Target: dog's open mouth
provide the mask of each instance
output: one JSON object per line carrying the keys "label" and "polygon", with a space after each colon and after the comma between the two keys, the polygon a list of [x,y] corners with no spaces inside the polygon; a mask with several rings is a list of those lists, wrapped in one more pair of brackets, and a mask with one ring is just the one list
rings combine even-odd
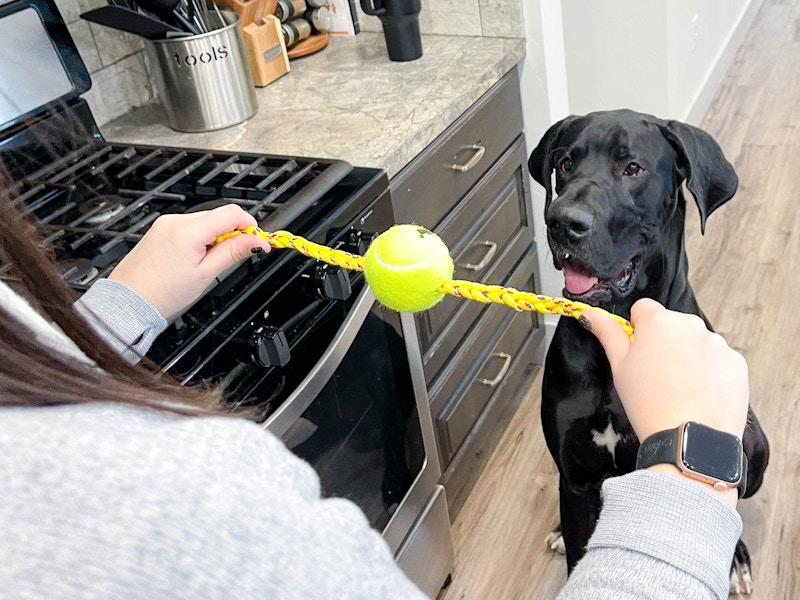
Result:
{"label": "dog's open mouth", "polygon": [[610,296],[625,297],[633,290],[637,278],[639,261],[636,257],[626,264],[618,274],[610,278],[602,278],[595,274],[582,262],[567,253],[563,258],[562,265],[565,281],[564,295],[568,298],[592,304],[609,298]]}

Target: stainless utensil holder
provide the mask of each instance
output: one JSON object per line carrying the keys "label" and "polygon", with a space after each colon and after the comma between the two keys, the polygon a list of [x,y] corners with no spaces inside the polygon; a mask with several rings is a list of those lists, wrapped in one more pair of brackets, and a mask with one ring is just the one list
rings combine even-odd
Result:
{"label": "stainless utensil holder", "polygon": [[238,16],[235,12],[225,10],[212,14],[210,19],[220,27],[201,34],[155,40],[144,40],[146,54],[151,65],[151,72],[170,127],[180,132],[203,132],[225,128],[242,122],[253,116],[257,110],[257,101],[252,77],[245,52]]}

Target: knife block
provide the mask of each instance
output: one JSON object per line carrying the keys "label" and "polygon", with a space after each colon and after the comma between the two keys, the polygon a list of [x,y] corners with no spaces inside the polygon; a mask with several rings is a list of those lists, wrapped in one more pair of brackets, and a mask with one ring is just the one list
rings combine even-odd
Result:
{"label": "knife block", "polygon": [[214,3],[221,8],[225,8],[233,11],[240,15],[240,24],[243,27],[261,18],[259,11],[261,3],[259,0],[214,0]]}
{"label": "knife block", "polygon": [[262,23],[252,23],[244,26],[242,30],[247,58],[249,63],[255,86],[264,87],[290,71],[290,66],[287,51],[278,18],[273,15],[265,15]]}

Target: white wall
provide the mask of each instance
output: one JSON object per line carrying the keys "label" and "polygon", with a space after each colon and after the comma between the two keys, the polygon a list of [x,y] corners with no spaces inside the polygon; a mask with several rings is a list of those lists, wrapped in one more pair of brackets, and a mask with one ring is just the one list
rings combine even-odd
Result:
{"label": "white wall", "polygon": [[668,118],[696,121],[702,116],[762,0],[599,0],[591,2],[584,0],[561,0],[570,107],[571,112],[580,114],[596,110],[626,107]]}
{"label": "white wall", "polygon": [[[523,16],[525,24],[526,46],[526,56],[520,68],[520,81],[523,105],[526,145],[529,152],[535,148],[540,138],[551,124],[570,114],[567,90],[567,71],[565,61],[561,3],[553,0],[526,0],[523,4]],[[562,274],[554,269],[546,238],[543,213],[544,203],[544,190],[531,179],[530,183],[540,272],[539,288],[542,293],[553,296],[561,296],[564,283]],[[558,320],[555,315],[543,316],[548,345]]]}
{"label": "white wall", "polygon": [[668,77],[669,111],[680,119],[696,124],[700,122],[735,55],[763,0],[681,0],[669,3],[667,31],[669,50],[667,61]]}

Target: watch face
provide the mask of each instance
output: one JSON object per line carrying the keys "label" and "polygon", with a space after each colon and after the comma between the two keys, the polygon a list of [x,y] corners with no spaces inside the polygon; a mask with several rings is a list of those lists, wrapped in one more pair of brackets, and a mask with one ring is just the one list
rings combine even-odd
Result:
{"label": "watch face", "polygon": [[685,424],[683,432],[682,459],[685,466],[690,470],[732,484],[737,483],[741,476],[741,458],[742,448],[740,440],[734,436],[696,423],[689,422]]}

